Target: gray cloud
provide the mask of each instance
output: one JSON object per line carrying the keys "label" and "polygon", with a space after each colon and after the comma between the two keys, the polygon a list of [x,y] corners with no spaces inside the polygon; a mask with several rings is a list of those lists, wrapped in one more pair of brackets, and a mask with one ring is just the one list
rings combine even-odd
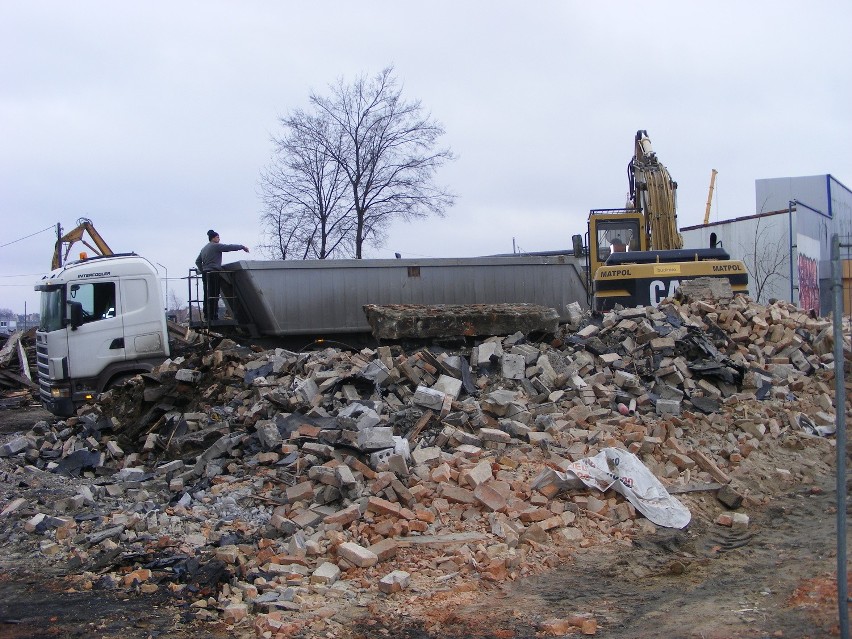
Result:
{"label": "gray cloud", "polygon": [[[755,178],[830,172],[849,185],[852,132],[848,111],[852,53],[847,32],[852,12],[850,3],[716,2],[712,6],[674,1],[625,5],[546,1],[529,5],[498,2],[367,3],[153,2],[138,4],[98,2],[5,3],[0,17],[0,149],[0,199],[4,216],[1,245],[60,221],[67,230],[81,216],[89,216],[116,251],[133,250],[166,267],[170,278],[183,276],[212,226],[226,241],[256,245],[259,240],[257,177],[269,158],[278,116],[305,104],[311,89],[321,90],[338,77],[375,72],[392,62],[409,98],[418,98],[447,129],[445,141],[460,158],[438,177],[461,197],[445,218],[394,227],[384,248],[371,255],[476,255],[511,251],[513,238],[525,251],[569,247],[571,234],[583,232],[589,208],[622,206],[627,192],[626,169],[636,129],[647,129],[661,158],[679,184],[680,225],[702,222],[711,168],[719,170],[713,220],[753,213]],[[37,303],[28,276],[47,270],[54,240],[49,232],[0,249],[0,307],[31,308]]]}

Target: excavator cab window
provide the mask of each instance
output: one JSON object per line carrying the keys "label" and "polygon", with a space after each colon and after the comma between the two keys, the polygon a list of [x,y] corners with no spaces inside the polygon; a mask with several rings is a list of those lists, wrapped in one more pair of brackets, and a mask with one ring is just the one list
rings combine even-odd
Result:
{"label": "excavator cab window", "polygon": [[597,250],[600,262],[605,262],[612,252],[623,252],[631,250],[639,250],[639,225],[636,220],[622,219],[620,220],[602,220],[597,224],[596,233]]}

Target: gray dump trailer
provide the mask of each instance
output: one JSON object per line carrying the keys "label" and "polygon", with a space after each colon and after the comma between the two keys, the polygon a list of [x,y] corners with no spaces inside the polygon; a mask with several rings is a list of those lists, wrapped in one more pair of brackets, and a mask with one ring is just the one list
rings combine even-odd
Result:
{"label": "gray dump trailer", "polygon": [[569,254],[459,258],[371,260],[241,261],[225,265],[223,293],[229,300],[237,325],[259,336],[313,335],[343,333],[369,333],[371,329],[364,312],[364,305],[409,304],[413,305],[534,304],[555,309],[561,320],[567,320],[567,306],[575,301],[584,308],[588,306],[581,261]]}

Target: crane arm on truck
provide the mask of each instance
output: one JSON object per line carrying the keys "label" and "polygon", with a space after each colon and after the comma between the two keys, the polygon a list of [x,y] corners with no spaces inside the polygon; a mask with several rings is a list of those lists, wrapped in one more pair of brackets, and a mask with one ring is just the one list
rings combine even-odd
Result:
{"label": "crane arm on truck", "polygon": [[[73,246],[76,242],[80,242],[98,255],[107,256],[113,255],[113,252],[95,228],[91,220],[86,218],[80,218],[76,227],[58,239],[54,249],[51,267],[54,270],[60,267],[67,259]],[[94,246],[83,238],[87,232],[90,239]]]}

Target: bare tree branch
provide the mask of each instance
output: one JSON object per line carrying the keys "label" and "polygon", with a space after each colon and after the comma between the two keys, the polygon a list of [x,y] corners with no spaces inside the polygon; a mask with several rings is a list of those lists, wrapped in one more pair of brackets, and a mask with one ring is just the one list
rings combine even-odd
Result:
{"label": "bare tree branch", "polygon": [[419,101],[408,102],[403,99],[391,66],[371,79],[361,76],[350,84],[341,79],[329,86],[329,95],[310,94],[311,111],[296,110],[280,120],[284,133],[273,140],[275,150],[272,162],[261,175],[260,186],[264,211],[261,217],[267,242],[260,248],[271,257],[304,259],[343,256],[362,257],[365,243],[380,247],[393,220],[409,220],[434,215],[442,216],[456,196],[434,183],[435,171],[454,157],[449,149],[436,149],[437,141],[444,133],[443,128],[424,112]]}
{"label": "bare tree branch", "polygon": [[362,76],[349,85],[341,78],[331,88],[331,96],[311,95],[310,100],[320,117],[332,124],[323,130],[319,140],[325,152],[335,159],[348,180],[354,217],[354,241],[355,257],[362,257],[364,244],[381,245],[387,226],[395,219],[415,219],[433,215],[441,216],[454,201],[455,195],[433,183],[435,171],[454,157],[449,149],[435,149],[436,142],[444,133],[443,128],[424,113],[420,101],[407,102],[403,99],[391,66],[370,80]]}
{"label": "bare tree branch", "polygon": [[784,279],[789,267],[789,252],[781,242],[772,242],[773,234],[767,232],[776,225],[770,223],[770,228],[761,232],[761,224],[766,218],[758,217],[754,234],[747,247],[743,242],[740,246],[744,253],[744,261],[749,274],[750,283],[749,288],[755,300],[760,303],[764,303],[764,294],[774,289],[775,283]]}
{"label": "bare tree branch", "polygon": [[316,141],[316,136],[325,126],[324,122],[301,111],[297,111],[281,121],[286,133],[278,138],[273,138],[275,154],[271,163],[261,174],[261,198],[264,205],[264,212],[261,218],[268,241],[260,247],[266,254],[279,259],[323,259],[337,255],[350,255],[351,236],[350,227],[350,207],[345,200],[346,182],[338,164]]}

